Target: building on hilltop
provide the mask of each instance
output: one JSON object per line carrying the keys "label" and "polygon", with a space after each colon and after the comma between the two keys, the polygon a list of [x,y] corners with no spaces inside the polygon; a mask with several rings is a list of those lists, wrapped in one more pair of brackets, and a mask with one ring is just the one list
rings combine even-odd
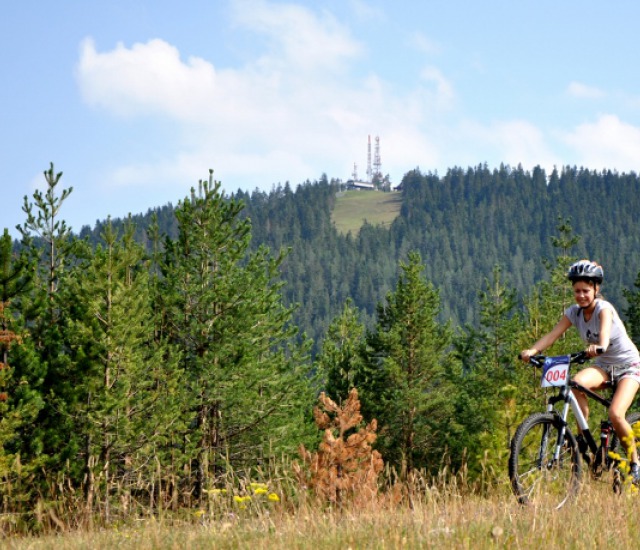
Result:
{"label": "building on hilltop", "polygon": [[369,182],[358,181],[352,180],[347,180],[347,189],[366,190],[375,190],[376,188],[374,184]]}
{"label": "building on hilltop", "polygon": [[354,163],[354,167],[352,175],[352,179],[349,179],[346,183],[347,189],[364,190],[375,190],[375,186],[372,182],[368,181],[363,181],[359,180],[357,170],[357,165],[358,164]]}
{"label": "building on hilltop", "polygon": [[391,184],[388,176],[383,176],[381,170],[380,140],[379,136],[375,136],[375,148],[372,163],[371,141],[371,137],[369,134],[368,139],[366,180],[359,180],[357,172],[357,164],[354,162],[354,170],[352,174],[352,179],[347,181],[347,188],[350,189],[382,190],[387,191],[391,190]]}

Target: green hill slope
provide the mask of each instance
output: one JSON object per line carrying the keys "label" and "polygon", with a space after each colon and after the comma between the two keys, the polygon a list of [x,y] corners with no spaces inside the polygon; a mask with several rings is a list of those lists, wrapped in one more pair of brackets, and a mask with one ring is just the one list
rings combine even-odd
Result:
{"label": "green hill slope", "polygon": [[339,193],[332,214],[332,219],[339,232],[345,234],[352,232],[355,236],[365,221],[373,225],[380,225],[388,227],[398,215],[400,211],[402,196],[400,192],[387,193],[378,191],[360,191],[355,190]]}

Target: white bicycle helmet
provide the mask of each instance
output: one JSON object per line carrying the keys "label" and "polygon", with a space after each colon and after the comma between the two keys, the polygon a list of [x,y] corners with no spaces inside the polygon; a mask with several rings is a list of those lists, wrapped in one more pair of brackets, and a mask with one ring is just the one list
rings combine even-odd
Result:
{"label": "white bicycle helmet", "polygon": [[602,284],[604,276],[602,267],[598,264],[589,260],[581,260],[571,265],[566,276],[570,281],[574,282],[577,280],[587,280],[592,281],[598,284]]}

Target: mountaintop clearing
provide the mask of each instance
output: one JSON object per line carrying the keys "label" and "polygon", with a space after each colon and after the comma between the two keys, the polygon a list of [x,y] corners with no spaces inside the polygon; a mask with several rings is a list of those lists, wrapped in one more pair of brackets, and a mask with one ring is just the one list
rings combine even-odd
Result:
{"label": "mountaintop clearing", "polygon": [[344,234],[350,232],[355,236],[365,221],[372,225],[390,226],[400,211],[402,194],[398,192],[364,191],[353,190],[338,194],[332,217],[338,231]]}

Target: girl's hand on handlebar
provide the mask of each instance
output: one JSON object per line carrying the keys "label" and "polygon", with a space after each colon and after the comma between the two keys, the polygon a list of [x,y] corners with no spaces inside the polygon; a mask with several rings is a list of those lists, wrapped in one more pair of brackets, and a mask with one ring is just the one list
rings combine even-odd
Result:
{"label": "girl's hand on handlebar", "polygon": [[592,358],[605,352],[605,348],[597,344],[590,344],[585,351],[590,358]]}
{"label": "girl's hand on handlebar", "polygon": [[534,348],[530,349],[523,350],[519,355],[519,358],[523,361],[528,363],[533,356],[537,355],[540,352]]}

